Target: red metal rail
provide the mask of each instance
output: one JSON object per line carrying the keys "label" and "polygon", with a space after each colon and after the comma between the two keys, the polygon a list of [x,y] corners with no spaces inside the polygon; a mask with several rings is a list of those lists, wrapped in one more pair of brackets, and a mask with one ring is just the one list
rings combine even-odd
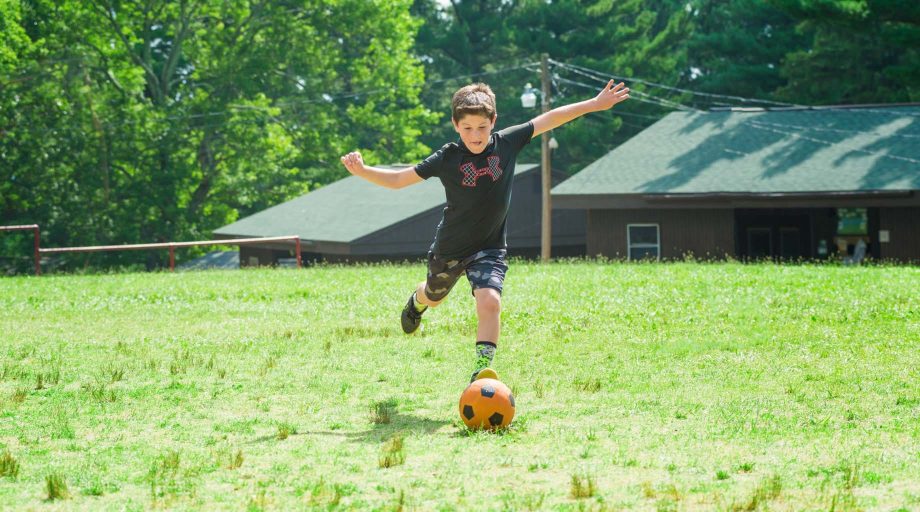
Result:
{"label": "red metal rail", "polygon": [[5,231],[24,231],[31,230],[34,234],[34,253],[35,269],[36,275],[41,275],[40,258],[40,235],[39,226],[35,224],[30,225],[4,226],[0,226],[0,232]]}
{"label": "red metal rail", "polygon": [[[67,247],[61,248],[35,248],[41,254],[49,254],[71,252],[93,252],[127,250],[143,250],[167,248],[169,252],[169,265],[170,271],[174,271],[175,261],[175,248],[212,245],[244,245],[270,242],[291,241],[295,242],[296,259],[298,268],[302,268],[301,253],[301,241],[298,235],[258,238],[232,239],[203,241],[156,243],[144,244],[97,246]],[[37,272],[40,267],[36,266]]]}

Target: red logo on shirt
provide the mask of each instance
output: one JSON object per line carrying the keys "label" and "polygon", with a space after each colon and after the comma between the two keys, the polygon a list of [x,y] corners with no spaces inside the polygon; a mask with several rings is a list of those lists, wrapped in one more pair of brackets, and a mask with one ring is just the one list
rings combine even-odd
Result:
{"label": "red logo on shirt", "polygon": [[473,163],[468,163],[461,165],[460,170],[464,175],[461,181],[462,185],[470,187],[476,187],[477,179],[481,176],[487,175],[492,177],[493,182],[497,181],[501,177],[502,171],[500,167],[500,158],[497,156],[491,156],[487,158],[488,167],[477,169]]}

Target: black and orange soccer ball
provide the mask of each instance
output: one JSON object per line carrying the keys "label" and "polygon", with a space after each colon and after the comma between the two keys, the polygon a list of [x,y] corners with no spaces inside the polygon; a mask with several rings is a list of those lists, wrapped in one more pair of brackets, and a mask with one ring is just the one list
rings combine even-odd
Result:
{"label": "black and orange soccer ball", "polygon": [[471,429],[481,429],[497,430],[507,427],[511,422],[515,413],[515,401],[511,391],[506,385],[496,379],[484,378],[473,382],[462,393],[459,404],[459,410],[462,421]]}

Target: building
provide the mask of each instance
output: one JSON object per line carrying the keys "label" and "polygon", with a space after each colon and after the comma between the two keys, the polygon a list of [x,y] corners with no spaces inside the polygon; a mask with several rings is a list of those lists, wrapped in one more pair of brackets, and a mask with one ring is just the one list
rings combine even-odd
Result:
{"label": "building", "polygon": [[754,109],[671,113],[552,190],[554,208],[583,210],[587,215],[587,254],[617,258],[679,259],[690,253],[698,258],[785,259],[841,258],[863,252],[876,259],[920,262],[920,106],[873,106]]}
{"label": "building", "polygon": [[[398,190],[387,189],[357,177],[350,176],[299,197],[249,216],[215,231],[214,239],[224,239],[300,235],[304,261],[352,262],[413,260],[424,257],[431,243],[446,203],[443,187],[438,179],[432,179]],[[532,164],[517,164],[508,223],[509,255],[530,257],[540,254],[541,194],[540,166]],[[553,251],[556,256],[583,256],[585,249],[585,213],[578,211],[558,211],[553,216]],[[240,247],[240,266],[286,264],[293,255],[291,244],[248,245]],[[556,183],[561,182],[562,176],[555,176]]]}
{"label": "building", "polygon": [[221,270],[236,269],[240,268],[239,259],[239,251],[211,251],[204,255],[194,259],[179,264],[176,268],[181,271]]}

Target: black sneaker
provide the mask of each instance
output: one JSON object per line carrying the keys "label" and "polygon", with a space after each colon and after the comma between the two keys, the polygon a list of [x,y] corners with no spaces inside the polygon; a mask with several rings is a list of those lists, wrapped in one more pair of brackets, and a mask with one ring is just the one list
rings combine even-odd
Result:
{"label": "black sneaker", "polygon": [[413,300],[413,293],[409,299],[401,314],[401,322],[403,331],[407,334],[411,334],[417,330],[420,324],[422,315],[424,311],[418,313]]}

